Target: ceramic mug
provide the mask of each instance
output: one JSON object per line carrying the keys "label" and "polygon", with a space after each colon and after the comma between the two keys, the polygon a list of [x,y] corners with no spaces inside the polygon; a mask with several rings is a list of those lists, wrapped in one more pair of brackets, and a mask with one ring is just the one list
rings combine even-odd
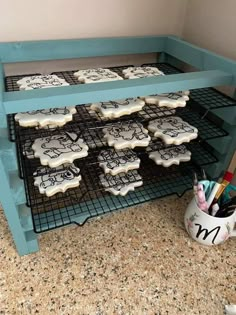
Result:
{"label": "ceramic mug", "polygon": [[207,245],[217,245],[226,241],[229,237],[236,236],[236,229],[234,228],[236,219],[236,211],[231,214],[230,216],[221,218],[212,216],[205,212],[200,209],[197,205],[196,201],[194,197],[187,207],[184,218],[185,226],[188,233],[194,240],[202,244]]}

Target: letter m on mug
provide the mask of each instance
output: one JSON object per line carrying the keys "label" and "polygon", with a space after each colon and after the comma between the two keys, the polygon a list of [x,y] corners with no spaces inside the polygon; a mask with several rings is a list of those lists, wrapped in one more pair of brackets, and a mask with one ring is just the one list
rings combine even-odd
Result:
{"label": "letter m on mug", "polygon": [[219,226],[218,226],[211,230],[205,229],[207,228],[202,228],[202,225],[197,223],[194,224],[197,226],[198,226],[198,230],[196,236],[196,238],[198,238],[202,235],[203,235],[202,239],[205,240],[209,237],[212,237],[212,244],[214,244],[214,242],[219,232],[221,227]]}

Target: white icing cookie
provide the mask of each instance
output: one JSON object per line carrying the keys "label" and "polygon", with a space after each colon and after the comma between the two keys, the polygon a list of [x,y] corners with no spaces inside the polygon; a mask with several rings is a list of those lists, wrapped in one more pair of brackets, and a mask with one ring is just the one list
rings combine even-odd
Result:
{"label": "white icing cookie", "polygon": [[74,76],[78,78],[79,82],[86,83],[90,83],[105,82],[119,80],[123,80],[123,78],[121,77],[116,73],[108,69],[98,68],[99,69],[94,69],[80,70],[74,73]]}
{"label": "white icing cookie", "polygon": [[64,193],[67,189],[77,187],[80,185],[81,177],[80,173],[80,169],[73,164],[70,164],[52,169],[50,169],[47,167],[41,167],[36,170],[33,175],[34,177],[34,186],[38,186],[40,194],[45,194],[49,197],[54,195],[59,192],[63,192]]}
{"label": "white icing cookie", "polygon": [[30,127],[35,126],[44,127],[48,125],[59,126],[61,126],[65,124],[73,119],[73,114],[76,113],[76,108],[73,106],[69,107],[55,108],[30,111],[30,112],[19,113],[15,115],[15,120],[20,123],[18,124],[21,126],[26,127]]}
{"label": "white icing cookie", "polygon": [[17,81],[17,85],[19,86],[20,90],[28,90],[37,89],[55,87],[62,86],[66,86],[70,85],[63,79],[62,79],[55,75],[35,75],[37,76],[33,76],[25,77]]}
{"label": "white icing cookie", "polygon": [[26,140],[24,144],[22,146],[22,151],[23,155],[27,157],[28,159],[32,159],[36,158],[34,156],[34,152],[32,148],[32,146],[33,142],[30,140]]}
{"label": "white icing cookie", "polygon": [[160,106],[161,107],[165,106],[166,107],[171,108],[184,107],[186,106],[186,102],[189,100],[189,96],[190,92],[188,91],[178,91],[180,92],[170,93],[158,94],[145,97],[144,98],[146,103],[151,104],[155,104]]}
{"label": "white icing cookie", "polygon": [[155,137],[160,138],[166,143],[164,144],[172,144],[179,145],[183,143],[184,142],[190,142],[190,140],[197,138],[198,134],[198,130],[197,129],[181,119],[180,117],[174,116],[171,116],[167,117],[153,120],[149,122],[148,129],[149,131],[153,132]]}
{"label": "white icing cookie", "polygon": [[143,110],[139,111],[138,116],[140,116],[145,119],[151,119],[164,117],[173,115],[177,112],[176,111],[175,109],[171,109],[166,107],[163,107],[161,108],[157,106],[152,104],[149,104],[144,106]]}
{"label": "white icing cookie", "polygon": [[123,70],[122,71],[126,79],[133,79],[149,77],[161,75],[164,75],[164,73],[157,68],[155,67],[150,67],[146,66],[148,67],[129,67]]}
{"label": "white icing cookie", "polygon": [[141,177],[136,170],[132,170],[127,173],[120,173],[119,175],[113,176],[109,174],[106,175],[102,174],[100,176],[100,180],[103,187],[105,187],[105,191],[107,191],[117,196],[118,195],[124,196],[130,191],[134,191],[136,187],[139,187],[143,185],[143,182]]}
{"label": "white icing cookie", "polygon": [[90,108],[95,111],[99,112],[103,117],[113,119],[111,118],[116,118],[120,117],[124,115],[130,115],[130,114],[141,110],[145,104],[146,103],[142,100],[137,98],[129,98],[125,99],[114,101],[95,103],[93,103]]}
{"label": "white icing cookie", "polygon": [[191,157],[191,153],[184,145],[174,146],[168,146],[164,145],[161,141],[156,141],[158,142],[151,142],[149,145],[146,149],[146,150],[149,154],[149,158],[153,160],[157,165],[163,165],[164,167],[168,167],[174,164],[179,166],[180,162],[185,162],[190,161]]}
{"label": "white icing cookie", "polygon": [[106,174],[110,174],[113,176],[123,172],[126,173],[130,170],[138,169],[140,165],[140,160],[137,156],[136,153],[129,149],[126,149],[117,151],[113,149],[109,149],[111,150],[102,150],[98,156],[99,166],[103,169]]}
{"label": "white icing cookie", "polygon": [[78,137],[75,133],[61,132],[60,134],[36,139],[32,147],[34,151],[34,156],[40,158],[41,165],[48,165],[52,168],[59,166],[66,163],[72,163],[76,159],[82,158],[88,155],[88,145],[84,144],[82,139],[78,139]]}
{"label": "white icing cookie", "polygon": [[84,131],[81,135],[85,142],[88,146],[88,147],[93,149],[95,148],[104,147],[102,146],[107,146],[107,142],[105,138],[104,140],[104,136],[101,129],[97,128],[99,129],[89,129]]}
{"label": "white icing cookie", "polygon": [[149,135],[148,134],[148,130],[147,130],[139,123],[128,121],[130,122],[122,122],[116,125],[110,126],[111,127],[106,127],[103,129],[104,135],[105,133],[104,138],[106,138],[109,146],[114,146],[115,149],[134,148],[137,146],[146,147],[149,143],[151,139]]}

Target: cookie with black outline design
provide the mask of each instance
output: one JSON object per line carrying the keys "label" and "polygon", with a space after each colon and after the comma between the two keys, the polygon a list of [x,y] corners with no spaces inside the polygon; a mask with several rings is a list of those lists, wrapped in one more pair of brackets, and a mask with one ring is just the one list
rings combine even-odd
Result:
{"label": "cookie with black outline design", "polygon": [[164,142],[166,144],[172,144],[179,145],[185,142],[189,142],[194,139],[198,138],[198,129],[194,127],[185,121],[181,118],[176,116],[168,116],[168,117],[156,119],[149,122],[148,129],[150,132],[154,133],[154,137],[161,138]]}
{"label": "cookie with black outline design", "polygon": [[105,191],[109,192],[116,196],[118,195],[123,196],[125,196],[128,192],[133,191],[138,187],[142,186],[143,184],[142,178],[137,171],[138,170],[133,170],[126,173],[121,173],[115,176],[113,176],[109,174],[101,174],[100,176],[100,180],[101,184],[105,189]]}

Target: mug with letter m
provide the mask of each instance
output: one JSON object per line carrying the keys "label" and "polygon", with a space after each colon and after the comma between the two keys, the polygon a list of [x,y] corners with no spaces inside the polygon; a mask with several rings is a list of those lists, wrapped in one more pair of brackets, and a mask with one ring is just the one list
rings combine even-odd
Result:
{"label": "mug with letter m", "polygon": [[212,216],[200,209],[197,204],[194,197],[189,204],[186,210],[184,218],[185,227],[188,233],[193,239],[202,244],[207,245],[217,245],[226,241],[229,237],[236,236],[235,222],[236,218],[236,210],[230,216],[224,217],[218,217]]}

